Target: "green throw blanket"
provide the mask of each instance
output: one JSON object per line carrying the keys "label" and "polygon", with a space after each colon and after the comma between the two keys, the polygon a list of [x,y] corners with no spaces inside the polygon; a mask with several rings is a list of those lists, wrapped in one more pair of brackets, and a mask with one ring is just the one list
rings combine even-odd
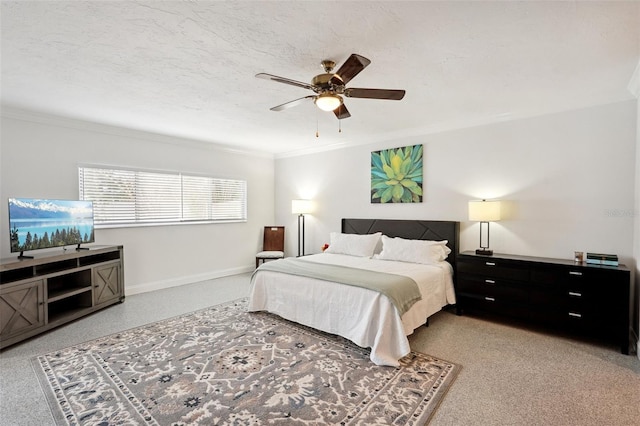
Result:
{"label": "green throw blanket", "polygon": [[361,269],[337,265],[324,264],[293,258],[286,258],[264,263],[252,275],[252,284],[255,277],[260,271],[271,271],[335,282],[374,290],[388,297],[402,316],[416,302],[422,298],[418,286],[414,280],[404,276]]}

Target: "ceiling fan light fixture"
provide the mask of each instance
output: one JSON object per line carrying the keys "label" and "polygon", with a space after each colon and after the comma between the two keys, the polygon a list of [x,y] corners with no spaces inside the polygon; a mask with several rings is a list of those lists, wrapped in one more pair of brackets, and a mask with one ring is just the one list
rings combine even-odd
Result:
{"label": "ceiling fan light fixture", "polygon": [[326,111],[332,111],[339,107],[343,104],[343,99],[339,95],[332,93],[324,93],[317,96],[314,102],[321,110]]}

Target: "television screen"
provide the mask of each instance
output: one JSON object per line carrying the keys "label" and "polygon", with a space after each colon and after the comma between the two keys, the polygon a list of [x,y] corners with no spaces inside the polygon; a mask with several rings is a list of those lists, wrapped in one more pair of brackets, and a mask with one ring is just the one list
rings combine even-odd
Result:
{"label": "television screen", "polygon": [[69,245],[79,245],[83,243],[91,243],[95,241],[94,233],[93,206],[92,201],[82,201],[20,198],[9,198],[9,219],[11,252],[20,252]]}

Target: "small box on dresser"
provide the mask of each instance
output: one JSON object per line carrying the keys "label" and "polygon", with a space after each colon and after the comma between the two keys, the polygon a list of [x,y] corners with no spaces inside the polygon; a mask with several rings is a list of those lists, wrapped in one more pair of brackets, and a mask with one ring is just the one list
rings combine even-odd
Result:
{"label": "small box on dresser", "polygon": [[463,252],[458,256],[457,265],[458,276],[456,283],[457,309],[459,314],[468,311],[488,312],[518,319],[577,334],[592,336],[618,344],[623,354],[629,354],[631,315],[632,307],[630,297],[630,271],[625,265],[609,266],[579,263],[569,260],[500,254],[492,256],[481,256],[471,252]]}

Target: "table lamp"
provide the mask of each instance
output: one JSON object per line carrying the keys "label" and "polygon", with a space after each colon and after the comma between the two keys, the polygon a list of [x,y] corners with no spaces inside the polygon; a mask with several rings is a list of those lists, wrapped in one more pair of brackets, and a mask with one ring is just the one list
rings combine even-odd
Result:
{"label": "table lamp", "polygon": [[[468,206],[469,221],[480,221],[480,248],[476,250],[476,254],[481,255],[489,256],[493,255],[493,251],[489,247],[489,239],[490,235],[489,230],[489,224],[493,221],[497,221],[501,219],[501,205],[500,201],[490,201],[484,200],[479,200],[469,201]],[[482,233],[483,224],[486,224],[486,245],[483,245],[483,231]]]}

